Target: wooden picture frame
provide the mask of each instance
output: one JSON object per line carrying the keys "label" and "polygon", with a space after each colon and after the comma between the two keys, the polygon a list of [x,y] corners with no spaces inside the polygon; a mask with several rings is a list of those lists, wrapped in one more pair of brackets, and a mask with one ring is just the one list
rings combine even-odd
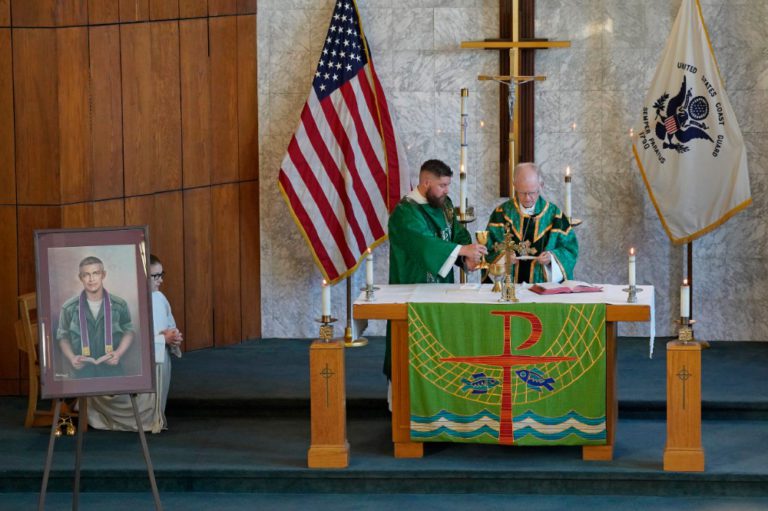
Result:
{"label": "wooden picture frame", "polygon": [[46,399],[95,395],[154,392],[155,384],[152,306],[149,279],[149,248],[147,226],[115,228],[35,230],[35,247],[40,359],[41,397]]}

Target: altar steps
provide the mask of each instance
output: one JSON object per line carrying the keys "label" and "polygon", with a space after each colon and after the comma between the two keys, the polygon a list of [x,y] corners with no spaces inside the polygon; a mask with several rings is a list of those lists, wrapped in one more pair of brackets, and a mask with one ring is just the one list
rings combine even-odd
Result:
{"label": "altar steps", "polygon": [[[620,414],[613,462],[583,462],[579,447],[525,448],[467,444],[427,444],[423,459],[393,459],[384,382],[379,370],[383,350],[377,338],[368,348],[347,351],[349,468],[340,470],[307,470],[306,453],[309,446],[308,341],[259,341],[224,349],[188,353],[175,363],[168,413],[171,429],[159,435],[148,435],[149,447],[165,509],[463,509],[480,506],[502,509],[530,505],[540,510],[623,509],[768,509],[768,383],[763,376],[768,343],[713,343],[713,349],[704,352],[704,400],[703,444],[706,458],[705,473],[671,473],[662,471],[662,456],[666,435],[664,413],[664,349],[659,340],[654,359],[648,359],[647,342],[621,338],[619,348],[619,382]],[[82,471],[82,509],[151,509],[152,502],[137,434],[90,430],[86,435]],[[25,398],[0,398],[0,509],[34,509],[41,482],[49,431],[22,428]],[[75,439],[65,437],[56,441],[48,509],[66,509],[70,506]]]}

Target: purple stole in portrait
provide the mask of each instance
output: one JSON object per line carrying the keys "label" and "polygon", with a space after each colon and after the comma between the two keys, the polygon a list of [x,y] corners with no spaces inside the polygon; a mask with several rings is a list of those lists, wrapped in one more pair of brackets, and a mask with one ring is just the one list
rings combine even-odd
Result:
{"label": "purple stole in portrait", "polygon": [[[86,292],[84,291],[80,294],[79,305],[79,319],[81,339],[81,348],[83,356],[91,356],[90,342],[87,325],[86,314],[86,310],[90,308],[87,303]],[[103,289],[104,318],[105,324],[104,328],[105,332],[105,353],[111,353],[113,350],[112,320],[111,303],[109,299],[109,294],[106,289]]]}

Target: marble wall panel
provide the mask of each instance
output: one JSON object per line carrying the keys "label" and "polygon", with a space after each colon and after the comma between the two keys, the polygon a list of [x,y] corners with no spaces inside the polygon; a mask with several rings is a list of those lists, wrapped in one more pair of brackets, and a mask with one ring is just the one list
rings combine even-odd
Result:
{"label": "marble wall panel", "polygon": [[536,34],[549,34],[545,37],[556,40],[569,40],[573,48],[582,47],[598,47],[603,46],[604,18],[601,14],[600,3],[593,0],[548,0],[544,2],[538,2],[537,9],[537,16],[535,26]]}
{"label": "marble wall panel", "polygon": [[393,57],[392,71],[393,83],[389,90],[404,92],[432,92],[435,88],[435,56],[433,50],[406,50],[395,53]]}
{"label": "marble wall panel", "polygon": [[[679,285],[686,272],[686,248],[669,243],[631,153],[628,131],[640,118],[640,109],[681,0],[630,2],[619,0],[541,0],[537,2],[536,36],[572,42],[572,48],[537,52],[535,71],[548,79],[536,84],[536,157],[547,175],[547,195],[562,204],[564,167],[573,167],[573,213],[584,221],[577,229],[582,249],[576,277],[596,282],[625,283],[627,248],[638,248],[637,282],[655,286],[657,336],[670,335],[679,312]],[[458,170],[459,90],[470,88],[468,150],[470,201],[478,210],[471,232],[484,226],[492,209],[505,200],[499,196],[498,127],[499,85],[475,80],[478,75],[498,72],[498,52],[458,49],[459,41],[498,37],[498,0],[358,0],[358,6],[380,79],[387,93],[411,167],[415,171],[423,160],[438,156]],[[762,275],[768,261],[768,115],[768,3],[763,0],[700,0],[721,71],[747,146],[754,205],[694,243],[694,316],[697,320],[697,336],[704,339],[768,340],[768,324],[757,320],[768,306],[768,294],[755,275]],[[263,334],[268,337],[307,337],[316,335],[321,276],[277,189],[276,180],[279,166],[307,96],[334,0],[265,0],[258,3],[261,231]],[[383,243],[374,251],[376,282],[386,282],[388,272],[388,243]],[[333,288],[333,314],[345,319],[345,284]],[[621,324],[620,335],[648,335],[648,325]],[[371,322],[369,334],[383,334],[384,322]],[[352,287],[357,291],[363,279],[355,274]],[[451,192],[458,201],[457,179]]]}

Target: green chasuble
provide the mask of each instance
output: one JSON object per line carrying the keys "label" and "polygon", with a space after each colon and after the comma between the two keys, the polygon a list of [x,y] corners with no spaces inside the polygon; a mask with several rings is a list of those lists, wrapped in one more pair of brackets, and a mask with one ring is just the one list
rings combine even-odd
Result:
{"label": "green chasuble", "polygon": [[[452,267],[444,278],[438,274],[440,270],[457,246],[472,243],[471,236],[463,225],[456,219],[452,202],[447,196],[443,208],[435,208],[427,203],[421,205],[412,198],[416,194],[412,192],[408,196],[404,197],[391,214],[388,224],[390,251],[389,284],[442,283],[454,283],[454,277]],[[391,343],[390,326],[387,322],[386,350],[384,365],[384,374],[391,379]],[[455,264],[460,264],[463,258],[459,257]]]}
{"label": "green chasuble", "polygon": [[452,202],[446,197],[444,208],[435,208],[427,204],[419,204],[409,197],[404,197],[391,214],[388,225],[390,245],[390,261],[389,284],[440,283],[454,283],[453,269],[449,271],[445,277],[441,277],[438,272],[458,245],[471,244],[471,236],[454,215]]}
{"label": "green chasuble", "polygon": [[[551,265],[558,265],[564,279],[573,279],[573,271],[578,255],[578,242],[574,231],[568,219],[556,205],[539,197],[530,216],[521,212],[516,197],[502,204],[493,211],[488,224],[489,238],[487,261],[503,262],[504,252],[493,250],[494,244],[504,240],[504,226],[509,224],[514,242],[530,241],[531,247],[536,248],[535,257],[548,250],[553,256]],[[513,268],[515,282],[523,282],[536,283],[550,280],[544,267],[533,260],[517,261]]]}

